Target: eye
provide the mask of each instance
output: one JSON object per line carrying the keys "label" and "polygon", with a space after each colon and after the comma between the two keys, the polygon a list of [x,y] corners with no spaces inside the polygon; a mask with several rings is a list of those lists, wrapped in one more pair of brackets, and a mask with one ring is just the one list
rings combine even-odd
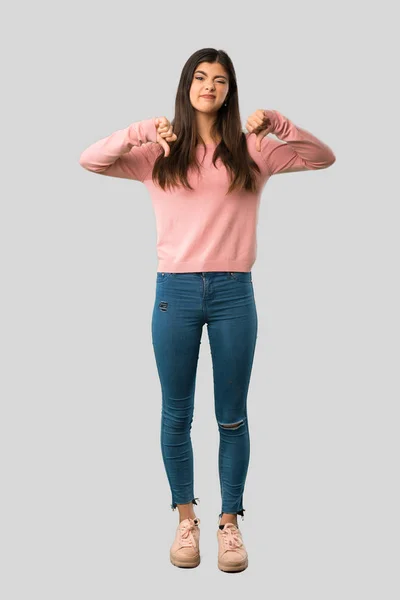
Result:
{"label": "eye", "polygon": [[[204,77],[198,76],[196,76],[195,79],[202,80],[203,78]],[[225,84],[225,81],[224,80],[220,80],[216,82],[219,83]]]}

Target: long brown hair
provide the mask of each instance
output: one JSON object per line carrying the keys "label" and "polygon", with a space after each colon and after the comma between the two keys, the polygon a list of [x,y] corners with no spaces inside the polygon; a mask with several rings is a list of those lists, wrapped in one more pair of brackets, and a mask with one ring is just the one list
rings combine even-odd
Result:
{"label": "long brown hair", "polygon": [[190,101],[190,90],[194,74],[199,63],[204,62],[221,64],[229,74],[229,90],[224,103],[218,111],[216,120],[211,131],[212,139],[221,138],[221,142],[216,146],[213,156],[213,165],[219,157],[231,175],[231,183],[227,193],[244,188],[245,190],[256,191],[256,177],[253,171],[260,173],[259,167],[251,157],[247,149],[246,136],[242,129],[240,117],[236,76],[232,61],[224,51],[211,48],[204,48],[192,54],[183,67],[175,99],[175,115],[171,123],[174,133],[177,137],[176,141],[169,143],[170,151],[168,157],[163,150],[155,161],[152,173],[152,181],[157,184],[165,191],[166,187],[171,187],[182,185],[187,189],[194,190],[188,181],[187,174],[188,168],[193,165],[199,171],[199,165],[196,154],[196,146],[199,140],[195,116],[195,110]]}

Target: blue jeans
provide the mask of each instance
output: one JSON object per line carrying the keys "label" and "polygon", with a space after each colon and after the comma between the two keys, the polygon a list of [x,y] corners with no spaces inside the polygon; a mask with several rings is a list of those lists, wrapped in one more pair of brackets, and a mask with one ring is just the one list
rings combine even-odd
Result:
{"label": "blue jeans", "polygon": [[195,382],[203,326],[206,322],[211,350],[213,370],[215,413],[219,431],[219,475],[222,503],[221,517],[223,513],[241,514],[244,519],[243,495],[250,454],[250,443],[247,410],[247,397],[256,343],[258,322],[251,272],[214,272],[156,273],[156,295],[152,318],[152,340],[162,393],[161,429],[160,436],[162,456],[172,496],[171,509],[175,510],[178,504],[197,503],[194,493],[193,450],[191,440],[191,431],[194,409]]}

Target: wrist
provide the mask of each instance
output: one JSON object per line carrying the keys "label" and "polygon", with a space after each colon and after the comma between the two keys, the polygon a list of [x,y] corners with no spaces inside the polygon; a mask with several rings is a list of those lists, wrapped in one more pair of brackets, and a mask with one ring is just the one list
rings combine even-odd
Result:
{"label": "wrist", "polygon": [[143,132],[145,136],[147,141],[156,143],[157,139],[157,129],[155,123],[155,118],[151,118],[149,119],[143,120],[141,124]]}
{"label": "wrist", "polygon": [[274,133],[276,129],[278,129],[279,125],[279,121],[277,117],[276,112],[275,110],[264,110],[264,116],[269,119],[270,123],[271,124],[267,126],[271,129],[271,133]]}

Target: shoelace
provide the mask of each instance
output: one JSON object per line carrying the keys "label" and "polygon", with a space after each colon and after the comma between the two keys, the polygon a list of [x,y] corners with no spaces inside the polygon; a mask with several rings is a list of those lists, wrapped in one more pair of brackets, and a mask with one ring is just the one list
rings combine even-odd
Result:
{"label": "shoelace", "polygon": [[195,539],[194,539],[192,531],[194,530],[196,526],[194,523],[187,522],[180,526],[180,539],[182,546],[187,547],[194,546],[195,548],[196,544]]}
{"label": "shoelace", "polygon": [[231,549],[240,548],[243,544],[239,530],[233,525],[229,524],[225,526],[225,528],[221,530],[223,537],[224,544],[226,548]]}

